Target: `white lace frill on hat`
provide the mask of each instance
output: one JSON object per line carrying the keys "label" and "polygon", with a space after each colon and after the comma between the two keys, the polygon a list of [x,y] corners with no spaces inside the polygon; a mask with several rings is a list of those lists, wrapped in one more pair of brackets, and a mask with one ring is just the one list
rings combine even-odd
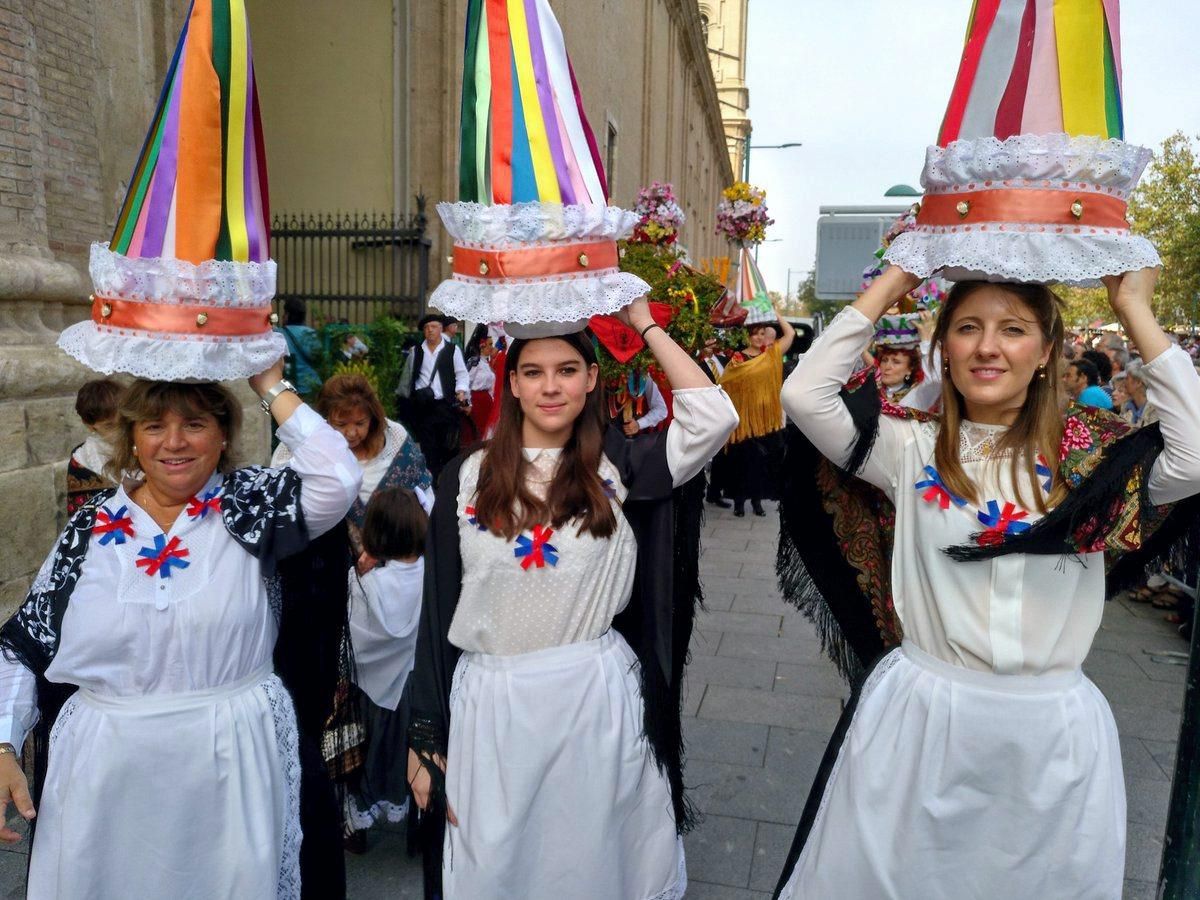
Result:
{"label": "white lace frill on hat", "polygon": [[[504,322],[513,337],[536,337],[580,331],[592,316],[613,313],[649,292],[649,285],[639,277],[615,268],[526,278],[484,279],[456,274],[433,290],[428,305],[460,319],[479,322]],[[490,251],[563,247],[576,243],[615,241],[629,236],[639,217],[620,208],[531,202],[492,206],[467,202],[438,204],[437,210],[457,247]]]}
{"label": "white lace frill on hat", "polygon": [[[282,337],[268,328],[261,333],[236,337],[215,335],[167,333],[101,325],[89,319],[66,328],[58,339],[58,346],[86,366],[102,374],[124,373],[147,379],[170,381],[218,381],[242,379],[264,371],[283,355],[287,347]],[[110,251],[106,244],[92,244],[89,268],[96,296],[157,305],[193,305],[228,308],[266,308],[275,294],[276,264],[270,260],[260,263],[209,260],[198,265],[170,258],[131,258]]]}
{"label": "white lace frill on hat", "polygon": [[[1158,253],[1147,239],[1124,228],[1004,222],[973,222],[969,224],[932,226],[918,222],[916,228],[898,236],[884,254],[887,261],[923,278],[939,273],[949,280],[979,280],[1095,285],[1100,277],[1162,264]],[[1062,134],[1021,134],[1002,140],[992,137],[952,142],[948,147],[929,146],[922,180],[927,196],[974,191],[1014,189],[1058,190],[1083,200],[1096,195],[1127,200],[1151,157],[1150,150],[1113,139]]]}

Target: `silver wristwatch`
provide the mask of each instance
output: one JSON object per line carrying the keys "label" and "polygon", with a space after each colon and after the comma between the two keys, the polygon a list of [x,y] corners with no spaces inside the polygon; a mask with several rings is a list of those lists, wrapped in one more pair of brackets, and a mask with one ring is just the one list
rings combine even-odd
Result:
{"label": "silver wristwatch", "polygon": [[261,406],[264,411],[269,414],[273,403],[282,393],[287,392],[298,393],[294,385],[285,379],[282,379],[269,389],[261,398]]}

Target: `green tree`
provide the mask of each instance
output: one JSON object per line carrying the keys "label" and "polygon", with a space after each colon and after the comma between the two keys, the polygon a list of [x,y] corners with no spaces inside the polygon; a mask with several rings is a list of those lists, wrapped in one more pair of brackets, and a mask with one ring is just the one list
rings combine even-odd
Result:
{"label": "green tree", "polygon": [[1081,329],[1100,319],[1105,323],[1113,321],[1115,317],[1107,298],[1107,292],[1102,288],[1079,288],[1060,284],[1053,287],[1054,291],[1064,300],[1064,321],[1068,329]]}
{"label": "green tree", "polygon": [[1164,264],[1155,296],[1155,313],[1165,326],[1195,325],[1197,294],[1200,290],[1200,161],[1195,143],[1181,132],[1175,132],[1164,141],[1129,203],[1132,230],[1149,238],[1159,251]]}
{"label": "green tree", "polygon": [[848,302],[844,300],[821,300],[816,297],[815,265],[808,273],[797,289],[797,303],[802,310],[802,314],[811,317],[820,317],[826,325]]}

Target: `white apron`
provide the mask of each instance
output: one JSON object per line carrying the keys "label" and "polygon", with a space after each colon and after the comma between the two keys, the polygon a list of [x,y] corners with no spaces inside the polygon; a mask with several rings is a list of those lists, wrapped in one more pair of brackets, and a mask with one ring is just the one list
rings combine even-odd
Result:
{"label": "white apron", "polygon": [[51,734],[48,770],[38,815],[28,888],[29,900],[119,900],[235,900],[299,897],[299,763],[295,716],[290,696],[277,677],[265,669],[219,688],[184,693],[131,697],[106,696],[80,688],[63,706]]}
{"label": "white apron", "polygon": [[907,642],[880,661],[866,682],[824,791],[817,817],[780,900],[996,900],[1068,898],[1075,900],[1120,900],[1123,882],[1126,809],[1118,736],[1109,705],[1097,688],[1080,671],[1038,676],[999,675],[967,669],[936,659]]}
{"label": "white apron", "polygon": [[459,660],[453,682],[446,785],[447,799],[460,825],[447,825],[443,867],[444,897],[453,900],[680,900],[686,888],[682,844],[676,833],[670,789],[643,736],[643,714],[637,657],[619,634],[611,630],[594,640],[509,656],[467,652]]}

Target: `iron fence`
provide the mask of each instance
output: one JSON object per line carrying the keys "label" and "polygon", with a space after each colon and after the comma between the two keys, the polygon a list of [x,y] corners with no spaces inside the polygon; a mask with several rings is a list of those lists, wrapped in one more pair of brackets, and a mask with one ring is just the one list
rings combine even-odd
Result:
{"label": "iron fence", "polygon": [[304,299],[308,308],[308,324],[316,326],[331,322],[370,323],[383,314],[412,320],[424,311],[428,290],[430,241],[425,234],[427,222],[424,196],[417,196],[417,211],[410,215],[394,212],[280,213],[272,217],[271,250],[278,267],[276,305],[282,318],[283,303],[290,298]]}

